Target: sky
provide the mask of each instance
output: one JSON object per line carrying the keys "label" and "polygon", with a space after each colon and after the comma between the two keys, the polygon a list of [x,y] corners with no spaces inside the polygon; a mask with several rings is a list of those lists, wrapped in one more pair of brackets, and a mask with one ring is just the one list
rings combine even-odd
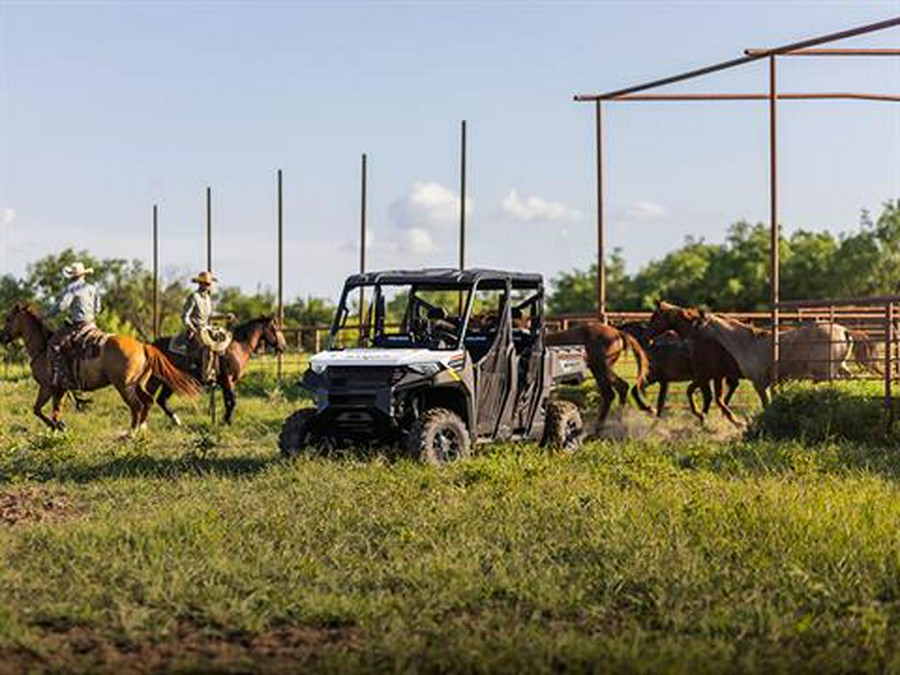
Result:
{"label": "sky", "polygon": [[[526,2],[261,2],[53,2],[0,0],[0,274],[23,275],[29,262],[67,247],[151,263],[151,205],[159,204],[163,275],[187,275],[205,267],[205,188],[213,189],[213,269],[222,282],[252,291],[276,285],[276,171],[284,173],[285,296],[337,297],[343,278],[358,268],[361,152],[368,155],[368,269],[456,266],[461,119],[468,124],[467,265],[556,273],[590,265],[596,253],[596,205],[593,107],[573,102],[573,94],[606,91],[740,55],[744,47],[769,47],[900,15],[900,1]],[[767,112],[764,103],[666,104],[617,103],[606,106],[608,246],[621,247],[630,271],[680,245],[687,236],[721,242],[729,222],[768,219]],[[827,229],[836,233],[856,228],[862,208],[877,212],[884,200],[900,198],[900,106],[891,103],[785,102],[779,105],[781,219],[786,229]],[[854,91],[900,93],[900,58],[792,58],[779,61],[779,87],[784,91]],[[767,91],[767,67],[758,63],[659,92]],[[845,46],[900,46],[900,28],[840,43]]]}

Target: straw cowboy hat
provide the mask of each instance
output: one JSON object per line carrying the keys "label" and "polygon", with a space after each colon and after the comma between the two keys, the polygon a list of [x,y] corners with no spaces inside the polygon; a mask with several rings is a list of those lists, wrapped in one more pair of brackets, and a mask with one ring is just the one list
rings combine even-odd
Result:
{"label": "straw cowboy hat", "polygon": [[203,271],[190,280],[194,283],[205,285],[213,285],[211,284],[219,280],[213,276],[211,272],[207,271]]}
{"label": "straw cowboy hat", "polygon": [[94,272],[93,268],[86,268],[82,262],[78,261],[72,264],[63,268],[63,276],[70,279],[80,278],[93,273]]}

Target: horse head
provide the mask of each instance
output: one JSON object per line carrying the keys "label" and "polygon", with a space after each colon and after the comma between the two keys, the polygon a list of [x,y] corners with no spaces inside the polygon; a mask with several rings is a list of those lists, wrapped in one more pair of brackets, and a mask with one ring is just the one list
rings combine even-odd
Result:
{"label": "horse head", "polygon": [[8,344],[18,338],[23,336],[24,332],[23,322],[24,316],[29,313],[28,308],[20,303],[16,303],[6,316],[3,329],[0,332],[0,344]]}
{"label": "horse head", "polygon": [[266,344],[278,354],[285,353],[287,344],[279,324],[274,316],[269,315],[261,317],[257,320],[263,324],[262,337]]}
{"label": "horse head", "polygon": [[703,318],[703,312],[695,308],[685,308],[660,300],[657,303],[657,308],[653,313],[648,323],[647,336],[649,340],[672,329],[684,338]]}

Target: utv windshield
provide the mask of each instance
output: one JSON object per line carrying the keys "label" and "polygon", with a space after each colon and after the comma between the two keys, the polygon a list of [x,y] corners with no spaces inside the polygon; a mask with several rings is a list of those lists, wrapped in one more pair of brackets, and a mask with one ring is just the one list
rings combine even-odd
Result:
{"label": "utv windshield", "polygon": [[456,350],[461,346],[473,292],[471,285],[433,284],[404,284],[375,283],[346,286],[332,326],[329,349],[339,349],[351,346],[374,348],[422,348],[440,350]]}

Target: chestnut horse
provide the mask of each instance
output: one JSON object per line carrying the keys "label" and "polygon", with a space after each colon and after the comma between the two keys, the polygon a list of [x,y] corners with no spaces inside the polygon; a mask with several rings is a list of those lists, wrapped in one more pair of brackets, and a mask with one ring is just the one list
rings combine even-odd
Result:
{"label": "chestnut horse", "polygon": [[[274,316],[262,316],[233,328],[233,339],[224,354],[219,356],[217,381],[222,389],[225,406],[225,422],[230,425],[236,405],[235,385],[242,376],[247,363],[263,342],[278,353],[284,352],[287,344]],[[148,390],[169,418],[177,425],[181,425],[180,418],[168,407],[168,400],[174,392],[167,383],[152,378]],[[184,354],[173,353],[170,349],[171,337],[160,337],[153,344],[166,354],[178,368],[185,372],[192,372],[193,358]],[[162,390],[157,397],[156,392],[161,388]]]}
{"label": "chestnut horse", "polygon": [[[728,405],[739,384],[742,374],[737,362],[719,342],[699,334],[695,329],[704,315],[698,310],[693,308],[686,308],[660,301],[649,322],[647,334],[648,340],[672,330],[689,343],[690,355],[693,378],[688,388],[688,395],[692,413],[702,422],[709,408],[708,398],[709,384],[712,381],[716,404],[728,420],[737,427],[741,425]],[[704,405],[702,413],[695,408],[692,393],[699,388],[704,396]],[[723,386],[723,380],[727,388],[727,392]]]}
{"label": "chestnut horse", "polygon": [[642,321],[631,321],[619,325],[618,329],[631,335],[639,341],[649,358],[649,373],[644,383],[644,394],[647,387],[653,384],[660,384],[657,399],[657,416],[662,416],[665,406],[670,382],[690,382],[687,392],[689,403],[692,411],[697,414],[692,395],[696,389],[700,390],[703,401],[702,414],[707,415],[712,401],[712,392],[708,381],[698,385],[694,384],[694,368],[691,360],[690,343],[680,337],[673,331],[667,331],[657,336],[651,341],[648,335],[649,323]]}
{"label": "chestnut horse", "polygon": [[651,408],[644,402],[641,396],[642,386],[647,375],[649,367],[648,357],[638,341],[632,336],[609,325],[593,322],[574,326],[564,331],[546,334],[545,345],[581,345],[585,348],[588,366],[594,377],[601,395],[601,404],[599,414],[599,423],[603,425],[616,394],[618,395],[620,405],[625,406],[629,389],[628,383],[613,371],[614,366],[624,352],[629,349],[633,352],[638,366],[638,372],[632,394],[639,408],[645,412],[652,412]]}
{"label": "chestnut horse", "polygon": [[[81,360],[78,365],[83,391],[93,391],[110,385],[114,386],[132,412],[131,432],[146,428],[146,422],[154,400],[145,388],[151,377],[157,378],[179,393],[190,396],[199,393],[200,387],[194,379],[180,372],[162,352],[153,346],[142,343],[128,336],[110,335],[103,343],[98,357]],[[52,373],[47,344],[52,332],[30,308],[16,304],[6,318],[4,327],[0,334],[0,343],[6,344],[21,337],[29,354],[32,375],[40,387],[32,412],[49,427],[56,430],[65,430],[65,423],[60,419],[62,399],[68,390],[52,385]],[[53,405],[52,416],[47,418],[42,409],[52,397]]]}

